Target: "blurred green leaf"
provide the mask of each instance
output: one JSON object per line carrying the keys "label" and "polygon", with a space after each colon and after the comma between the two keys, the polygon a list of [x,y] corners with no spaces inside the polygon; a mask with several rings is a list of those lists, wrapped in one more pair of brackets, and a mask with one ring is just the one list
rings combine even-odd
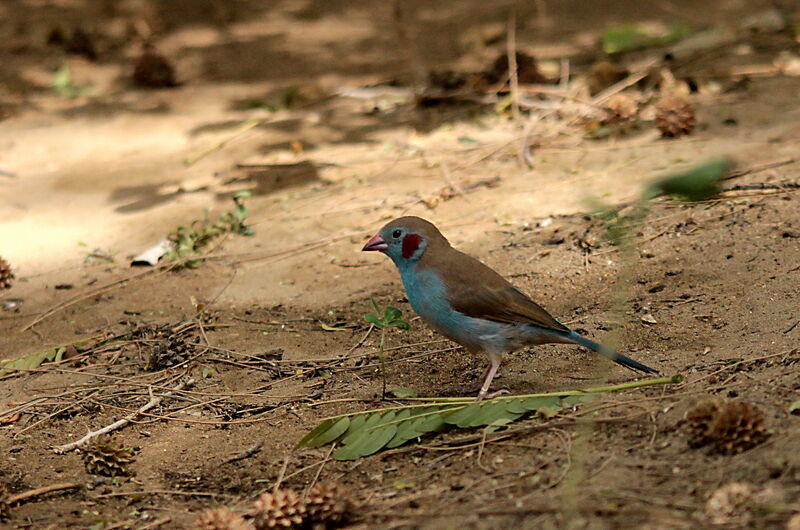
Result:
{"label": "blurred green leaf", "polygon": [[52,88],[55,93],[64,97],[73,98],[89,95],[91,87],[74,85],[69,64],[66,59],[54,74]]}
{"label": "blurred green leaf", "polygon": [[631,51],[649,47],[666,45],[683,39],[691,34],[691,30],[687,24],[676,23],[663,27],[640,24],[626,24],[609,28],[602,35],[602,48],[605,53],[611,54]]}
{"label": "blurred green leaf", "polygon": [[416,389],[409,387],[398,387],[391,390],[390,389],[390,393],[395,397],[401,399],[416,397],[418,396],[418,392]]}
{"label": "blurred green leaf", "polygon": [[731,159],[724,158],[714,160],[685,172],[672,175],[654,182],[644,193],[644,198],[648,200],[663,195],[670,195],[686,201],[698,201],[707,199],[719,193],[719,181],[728,173],[732,166]]}

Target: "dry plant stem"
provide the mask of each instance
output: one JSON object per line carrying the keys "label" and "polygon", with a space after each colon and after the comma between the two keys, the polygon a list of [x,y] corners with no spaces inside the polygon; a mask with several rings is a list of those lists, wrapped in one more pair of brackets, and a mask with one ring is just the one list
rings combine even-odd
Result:
{"label": "dry plant stem", "polygon": [[74,483],[58,483],[43,487],[32,489],[9,497],[6,501],[7,505],[11,505],[25,501],[32,498],[56,491],[71,489],[80,488],[82,484]]}
{"label": "dry plant stem", "polygon": [[737,178],[751,174],[792,164],[797,162],[798,158],[790,158],[786,159],[780,160],[777,161],[753,166],[740,170],[731,172],[723,178],[726,180]]}
{"label": "dry plant stem", "polygon": [[[170,264],[162,269],[153,268],[138,272],[90,290],[85,293],[77,295],[67,301],[57,304],[43,313],[20,330],[27,331],[40,322],[56,313],[81,301],[106,291],[120,286],[132,280],[151,274],[164,274],[170,271],[175,267],[187,261],[193,260],[224,259],[238,255],[230,255],[209,253],[190,257]],[[331,237],[320,241],[304,243],[284,249],[269,252],[256,256],[233,261],[234,265],[241,263],[272,258],[280,258],[299,254],[303,252],[320,248],[338,240],[363,234],[365,231],[361,230],[337,236]],[[239,256],[244,255],[252,256],[252,254],[238,254]]]}
{"label": "dry plant stem", "polygon": [[745,359],[726,366],[720,369],[698,378],[687,382],[677,387],[676,390],[681,390],[689,386],[697,383],[718,374],[729,370],[743,364],[759,361],[790,354],[794,351],[794,349],[773,354]]}
{"label": "dry plant stem", "polygon": [[[412,361],[413,360],[441,353],[457,350],[461,347],[459,346],[452,346],[452,347],[420,353],[412,356],[401,359],[390,360],[385,362],[386,365]],[[344,367],[337,367],[331,366],[336,363],[332,363],[326,366],[326,368],[331,368],[340,371],[358,371],[369,368],[380,366],[380,363],[376,364],[365,364],[360,366]],[[383,351],[389,351],[388,349]]]}
{"label": "dry plant stem", "polygon": [[153,397],[143,406],[133,413],[105,427],[89,433],[79,440],[53,448],[56,453],[62,454],[73,449],[81,447],[90,440],[96,437],[113,431],[129,424],[141,414],[161,403],[162,399],[194,382],[190,379],[181,382],[170,391],[161,396]]}
{"label": "dry plant stem", "polygon": [[514,12],[512,11],[509,17],[507,28],[507,54],[511,99],[511,107],[513,120],[516,124],[520,124],[519,95],[518,68],[516,58],[516,42],[515,38],[516,22],[516,17]]}
{"label": "dry plant stem", "polygon": [[378,354],[379,355],[381,376],[382,380],[382,388],[381,399],[384,400],[386,396],[386,370],[385,353],[384,346],[386,329],[383,326],[381,329],[381,335]]}
{"label": "dry plant stem", "polygon": [[95,495],[94,498],[98,498],[120,497],[146,495],[167,495],[190,496],[215,497],[226,496],[223,494],[211,492],[190,491],[168,490],[150,490],[149,491],[115,492]]}
{"label": "dry plant stem", "polygon": [[303,493],[302,498],[305,501],[310,490],[317,482],[319,478],[326,463],[329,461],[330,457],[336,446],[336,443],[333,443],[330,448],[320,465],[315,474],[311,482],[308,486]]}
{"label": "dry plant stem", "polygon": [[362,338],[347,351],[342,357],[345,358],[349,357],[352,353],[354,351],[362,345],[366,340],[372,332],[374,328],[374,324],[370,324],[369,328]]}
{"label": "dry plant stem", "polygon": [[[503,401],[527,398],[557,396],[580,395],[598,393],[605,393],[631,389],[649,386],[680,383],[683,378],[679,375],[674,376],[630,382],[613,385],[602,386],[579,390],[571,390],[562,392],[544,393],[520,395],[502,395],[496,397],[489,401]],[[405,401],[433,402],[452,403],[472,403],[476,400],[470,397],[442,397],[438,398],[404,398]]]}
{"label": "dry plant stem", "polygon": [[156,272],[156,269],[147,269],[147,270],[139,272],[103,285],[99,287],[92,289],[86,293],[77,295],[64,302],[58,304],[43,313],[31,322],[23,327],[20,331],[27,331],[46,318],[57,312],[78,302],[100,293],[118,286],[129,281],[142,276]]}
{"label": "dry plant stem", "polygon": [[93,401],[92,398],[96,393],[96,391],[76,401],[75,401],[64,407],[27,426],[14,434],[12,438],[17,439],[26,432],[33,429],[38,426],[67,411],[79,404],[88,401]]}
{"label": "dry plant stem", "polygon": [[139,530],[147,530],[157,528],[171,522],[171,517],[164,517],[151,523],[139,528]]}
{"label": "dry plant stem", "polygon": [[599,105],[606,101],[607,99],[628,87],[636,83],[648,75],[650,68],[657,65],[662,59],[652,59],[641,66],[638,71],[634,72],[624,79],[610,86],[592,98],[592,104]]}
{"label": "dry plant stem", "polygon": [[238,453],[224,461],[225,464],[236,462],[242,460],[247,459],[259,453],[263,445],[262,441],[258,441],[250,447],[243,451]]}
{"label": "dry plant stem", "polygon": [[267,121],[267,118],[258,118],[254,119],[245,120],[239,130],[236,131],[229,136],[221,140],[215,144],[205,149],[194,155],[187,157],[184,162],[185,166],[190,167],[202,159],[214,152],[219,150],[233,140],[238,138],[254,128],[262,124]]}
{"label": "dry plant stem", "polygon": [[483,430],[481,439],[478,445],[478,449],[476,457],[476,463],[479,468],[488,474],[494,473],[495,469],[484,466],[481,461],[484,451],[486,444],[489,431],[484,428]]}
{"label": "dry plant stem", "polygon": [[407,16],[407,11],[404,10],[403,2],[399,0],[392,0],[392,16],[398,43],[405,57],[407,65],[412,77],[412,84],[415,95],[421,96],[425,88],[426,69],[414,42],[409,35],[409,26]]}
{"label": "dry plant stem", "polygon": [[285,476],[288,466],[290,455],[288,452],[284,457],[282,466],[273,488],[272,493],[274,494],[278,491]]}
{"label": "dry plant stem", "polygon": [[[639,381],[593,388],[580,391],[571,391],[548,393],[517,395],[513,396],[503,395],[487,400],[486,403],[519,399],[542,397],[583,395],[595,393],[603,393],[654,385],[673,384],[682,380],[680,376],[669,377]],[[378,412],[387,412],[393,410],[428,407],[433,403],[459,405],[467,405],[475,403],[475,399],[471,397],[463,398],[405,398],[404,401],[420,402],[419,404],[377,408],[353,413],[348,413],[321,418],[325,420],[334,420],[349,416],[363,415]]]}
{"label": "dry plant stem", "polygon": [[[143,421],[131,420],[131,423],[142,424],[147,423],[151,423],[155,421],[172,421],[191,424],[214,425],[234,425],[260,423],[269,420],[269,418],[263,417],[230,421],[196,420],[156,414],[148,412],[141,412],[138,414],[154,419],[150,421]],[[111,408],[115,408],[120,410],[127,411],[127,409],[106,403],[102,403],[102,405]],[[139,411],[133,411],[134,414]]]}

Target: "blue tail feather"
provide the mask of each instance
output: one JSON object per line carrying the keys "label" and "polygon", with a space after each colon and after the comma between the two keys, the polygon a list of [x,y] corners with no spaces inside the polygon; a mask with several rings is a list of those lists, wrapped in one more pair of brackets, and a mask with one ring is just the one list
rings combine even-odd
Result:
{"label": "blue tail feather", "polygon": [[564,338],[572,342],[590,349],[606,357],[623,366],[646,373],[659,373],[658,370],[649,367],[604,346],[586,338],[573,331],[564,334]]}

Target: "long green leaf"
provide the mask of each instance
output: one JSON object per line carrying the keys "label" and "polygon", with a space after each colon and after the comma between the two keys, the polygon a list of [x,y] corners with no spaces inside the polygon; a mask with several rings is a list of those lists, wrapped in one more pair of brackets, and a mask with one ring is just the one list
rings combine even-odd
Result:
{"label": "long green leaf", "polygon": [[367,425],[373,417],[368,419],[349,444],[345,444],[343,439],[343,447],[333,454],[333,458],[339,460],[348,460],[357,458],[363,456],[367,456],[376,452],[382,448],[393,438],[397,431],[397,425],[391,422],[395,419],[395,412],[391,411],[385,414],[372,416],[378,418],[371,427]]}
{"label": "long green leaf", "polygon": [[347,431],[350,425],[350,418],[344,417],[336,421],[329,420],[315,429],[300,441],[297,445],[304,445],[310,447],[317,447],[335,441]]}
{"label": "long green leaf", "polygon": [[424,435],[443,430],[451,426],[462,428],[486,427],[495,430],[531,412],[537,412],[549,417],[568,407],[574,406],[592,399],[599,393],[627,390],[650,385],[677,383],[681,381],[680,375],[669,378],[663,378],[569,392],[515,396],[504,396],[488,401],[468,401],[455,399],[444,401],[376,409],[328,418],[298,442],[297,447],[315,447],[336,441],[342,445],[332,456],[338,460],[350,460],[370,455],[384,448],[395,448]]}
{"label": "long green leaf", "polygon": [[0,361],[0,376],[21,370],[31,370],[36,369],[46,362],[60,362],[67,350],[67,346],[71,345],[78,350],[89,342],[91,339],[84,339],[79,341],[45,349],[25,356],[10,360]]}

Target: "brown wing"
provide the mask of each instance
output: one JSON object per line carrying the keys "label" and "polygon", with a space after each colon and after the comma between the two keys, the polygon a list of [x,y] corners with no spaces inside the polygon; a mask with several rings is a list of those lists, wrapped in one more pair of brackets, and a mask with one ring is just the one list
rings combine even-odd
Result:
{"label": "brown wing", "polygon": [[448,246],[440,252],[426,253],[419,264],[424,267],[440,262],[444,266],[435,266],[442,276],[446,287],[448,299],[454,309],[471,317],[509,323],[527,323],[541,327],[563,331],[570,331],[553,318],[549,313],[493,270],[474,258]]}

